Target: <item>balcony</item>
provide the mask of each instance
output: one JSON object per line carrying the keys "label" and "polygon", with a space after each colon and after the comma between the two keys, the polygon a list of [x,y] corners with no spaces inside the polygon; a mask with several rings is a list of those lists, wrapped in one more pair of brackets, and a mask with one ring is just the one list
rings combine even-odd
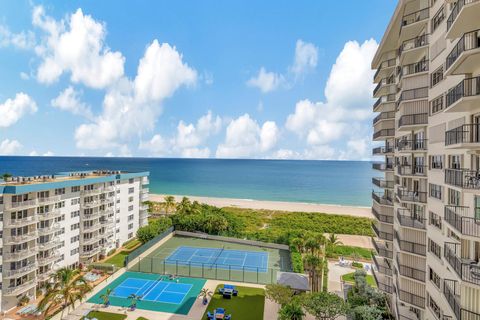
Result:
{"label": "balcony", "polygon": [[394,217],[391,215],[387,215],[379,213],[375,208],[372,208],[372,212],[376,219],[381,222],[386,223],[393,224]]}
{"label": "balcony", "polygon": [[5,204],[5,209],[15,209],[17,210],[26,209],[37,206],[37,200],[35,199],[31,199],[33,200],[28,200],[20,202],[11,202],[9,205]]}
{"label": "balcony", "polygon": [[141,193],[149,193],[149,188],[144,187],[141,189]]}
{"label": "balcony", "polygon": [[114,220],[113,218],[108,218],[106,219],[102,219],[99,221],[101,225],[105,226],[106,225],[113,224]]}
{"label": "balcony", "polygon": [[395,119],[395,111],[391,111],[387,112],[382,112],[373,119],[373,125],[374,125],[380,121],[385,120],[391,120]]}
{"label": "balcony", "polygon": [[98,244],[98,243],[100,240],[99,234],[98,236],[95,235],[89,238],[82,238],[81,243],[83,245],[87,245]]}
{"label": "balcony", "polygon": [[462,148],[473,149],[480,149],[480,124],[465,124],[453,129],[446,131],[445,136],[445,146],[452,149],[458,149]]}
{"label": "balcony", "polygon": [[38,231],[38,235],[43,236],[47,235],[52,234],[61,230],[61,226],[59,223],[55,223],[51,225],[43,228],[39,228]]}
{"label": "balcony", "polygon": [[478,261],[467,259],[461,258],[459,255],[461,248],[460,244],[455,243],[451,243],[445,242],[444,247],[444,257],[445,259],[453,269],[460,279],[476,285],[480,285],[480,265],[478,265]]}
{"label": "balcony", "polygon": [[81,190],[80,193],[83,196],[90,195],[99,195],[99,194],[107,192],[104,187],[99,187],[97,188],[96,188],[88,190]]}
{"label": "balcony", "polygon": [[449,185],[461,188],[465,191],[474,190],[480,190],[480,171],[467,169],[455,169],[445,168],[445,183]]}
{"label": "balcony", "polygon": [[426,273],[425,270],[415,268],[402,264],[397,256],[396,262],[398,267],[399,274],[405,277],[419,281],[425,282],[426,277]]}
{"label": "balcony", "polygon": [[91,214],[87,214],[83,213],[81,218],[83,219],[81,220],[94,220],[99,219],[102,214],[98,211],[96,212],[95,212]]}
{"label": "balcony", "polygon": [[455,230],[463,235],[467,236],[476,237],[480,238],[480,215],[474,218],[470,211],[469,207],[457,206],[445,206],[444,211],[444,220],[452,226]]}
{"label": "balcony", "polygon": [[397,195],[400,200],[400,201],[405,202],[422,203],[426,203],[427,201],[427,192],[415,191],[411,191],[406,189],[400,188],[399,188],[397,192]]}
{"label": "balcony", "polygon": [[394,152],[394,148],[391,146],[386,146],[382,147],[377,147],[372,149],[372,154],[377,156],[382,155],[393,154]]}
{"label": "balcony", "polygon": [[16,269],[4,270],[3,273],[3,278],[14,278],[21,277],[36,270],[38,266],[38,265],[34,260],[26,265],[20,268]]}
{"label": "balcony", "polygon": [[446,37],[449,39],[454,39],[459,37],[463,33],[470,30],[478,29],[479,25],[480,17],[480,0],[458,0],[452,9],[450,14],[447,20],[447,30]]}
{"label": "balcony", "polygon": [[445,101],[446,107],[445,112],[475,112],[480,110],[479,98],[480,94],[480,76],[471,78],[467,78],[463,80],[458,84],[447,92],[445,97]]}
{"label": "balcony", "polygon": [[389,94],[391,95],[383,96],[379,97],[373,106],[373,112],[381,112],[381,107],[386,105],[391,104],[393,105],[395,103],[396,95],[394,94]]}
{"label": "balcony", "polygon": [[407,90],[403,90],[398,101],[397,102],[397,108],[399,107],[402,102],[423,99],[428,99],[428,87],[423,87],[419,88],[411,89]]}
{"label": "balcony", "polygon": [[399,48],[399,52],[401,63],[407,65],[412,64],[417,62],[423,58],[428,54],[428,49],[429,39],[427,34],[424,34],[404,41]]}
{"label": "balcony", "polygon": [[61,196],[59,195],[55,196],[47,197],[42,197],[38,198],[37,203],[38,201],[38,205],[46,205],[51,204],[57,202],[61,200]]}
{"label": "balcony", "polygon": [[428,22],[429,14],[429,8],[427,7],[411,13],[407,14],[402,17],[401,26],[401,35],[403,39],[413,36],[417,34],[423,29],[425,24]]}
{"label": "balcony", "polygon": [[402,301],[411,305],[413,305],[420,308],[425,308],[425,298],[423,297],[398,288],[398,298]]}
{"label": "balcony", "polygon": [[446,68],[445,75],[449,75],[468,74],[473,72],[471,71],[477,69],[480,62],[480,30],[475,30],[464,34],[449,54],[446,59]]}
{"label": "balcony", "polygon": [[94,201],[84,202],[82,206],[84,208],[92,208],[97,207],[104,204],[101,201],[97,200],[98,201]]}
{"label": "balcony", "polygon": [[393,163],[373,163],[372,166],[373,169],[376,170],[384,172],[387,171],[393,171]]}
{"label": "balcony", "polygon": [[81,225],[82,227],[83,232],[93,232],[98,230],[103,227],[102,224],[98,223],[93,223],[95,224],[90,224],[84,225],[86,224]]}
{"label": "balcony", "polygon": [[391,264],[390,266],[388,260],[384,260],[384,263],[380,263],[379,258],[377,258],[374,254],[373,257],[374,264],[379,273],[381,273],[387,276],[393,277],[392,276],[393,274]]}
{"label": "balcony", "polygon": [[50,250],[55,248],[61,244],[61,243],[62,242],[57,239],[54,240],[50,238],[51,240],[47,242],[41,243],[40,242],[38,247],[39,251],[45,251]]}
{"label": "balcony", "polygon": [[423,165],[415,165],[403,164],[397,166],[397,174],[401,176],[415,176],[426,177],[427,166]]}
{"label": "balcony", "polygon": [[458,294],[456,294],[456,291],[458,291],[457,286],[457,282],[452,280],[445,279],[444,282],[443,293],[450,307],[457,318],[458,319],[462,319],[461,316],[461,306],[459,300],[460,298]]}
{"label": "balcony", "polygon": [[387,196],[389,195],[379,193],[372,191],[372,199],[380,205],[389,206],[393,206],[393,201],[392,199]]}
{"label": "balcony", "polygon": [[425,152],[427,151],[427,139],[408,140],[406,139],[399,139],[396,144],[397,150],[400,152],[410,152],[414,151]]}
{"label": "balcony", "polygon": [[385,188],[389,189],[393,189],[394,185],[394,181],[391,181],[380,178],[372,178],[372,184],[380,188],[386,189]]}
{"label": "balcony", "polygon": [[101,253],[100,252],[102,248],[100,247],[93,247],[95,248],[83,249],[80,253],[80,257],[83,258],[89,258],[99,253]]}
{"label": "balcony", "polygon": [[4,249],[3,257],[3,261],[5,262],[10,261],[17,261],[29,258],[30,257],[35,256],[37,253],[37,248],[36,246],[32,246],[25,249],[13,252],[9,252]]}
{"label": "balcony", "polygon": [[380,226],[380,228],[374,223],[372,223],[372,228],[377,238],[387,241],[393,241],[393,233],[380,230],[381,228]]}
{"label": "balcony", "polygon": [[56,252],[52,252],[51,254],[44,256],[38,256],[37,259],[39,265],[42,266],[53,263],[61,256]]}
{"label": "balcony", "polygon": [[397,241],[399,247],[402,251],[411,253],[416,254],[422,256],[426,256],[426,245],[404,240],[401,239],[397,231],[395,231],[395,237]]}
{"label": "balcony", "polygon": [[409,64],[402,66],[402,67],[399,72],[399,77],[400,81],[403,77],[408,77],[414,75],[416,75],[422,73],[428,73],[429,69],[429,61],[427,60],[421,60],[421,61]]}
{"label": "balcony", "polygon": [[32,216],[28,216],[24,218],[20,219],[11,219],[7,222],[8,221],[5,221],[4,228],[15,227],[15,228],[18,227],[26,226],[32,224],[36,224],[38,221],[38,216],[34,215]]}
{"label": "balcony", "polygon": [[390,294],[393,293],[393,286],[390,285],[384,282],[380,282],[378,277],[374,269],[372,269],[372,273],[374,277],[377,284],[378,289],[382,291]]}
{"label": "balcony", "polygon": [[401,226],[423,230],[427,229],[426,228],[426,219],[411,214],[411,211],[405,208],[398,208],[397,211],[397,219],[399,222]]}
{"label": "balcony", "polygon": [[419,114],[410,114],[401,116],[398,122],[398,127],[399,131],[410,131],[414,129],[416,127],[422,126],[426,126],[428,123],[428,113],[421,113]]}
{"label": "balcony", "polygon": [[34,240],[36,240],[38,236],[38,234],[36,230],[35,231],[31,231],[25,234],[19,235],[9,235],[7,241],[13,244],[23,243],[26,242]]}
{"label": "balcony", "polygon": [[43,220],[41,221],[53,219],[61,216],[62,214],[61,210],[55,210],[51,211],[42,213],[38,213],[38,216],[39,220]]}
{"label": "balcony", "polygon": [[7,283],[2,289],[3,294],[7,296],[16,296],[29,290],[35,288],[35,287],[37,283],[35,279],[31,279],[26,281],[19,285],[11,287],[6,287]]}
{"label": "balcony", "polygon": [[397,59],[393,58],[392,59],[386,60],[382,62],[376,71],[374,76],[374,80],[375,82],[379,82],[381,78],[385,78],[385,77],[389,76],[394,69],[396,65],[396,60]]}
{"label": "balcony", "polygon": [[397,90],[396,84],[393,77],[392,78],[391,80],[383,79],[377,85],[373,91],[373,97],[378,98],[382,96],[388,95],[391,94],[396,94]]}
{"label": "balcony", "polygon": [[392,259],[393,257],[393,250],[388,249],[385,245],[377,243],[378,242],[374,239],[373,238],[372,242],[375,249],[378,255],[385,258]]}
{"label": "balcony", "polygon": [[139,210],[142,211],[148,211],[149,210],[149,206],[147,205],[140,205],[140,206]]}

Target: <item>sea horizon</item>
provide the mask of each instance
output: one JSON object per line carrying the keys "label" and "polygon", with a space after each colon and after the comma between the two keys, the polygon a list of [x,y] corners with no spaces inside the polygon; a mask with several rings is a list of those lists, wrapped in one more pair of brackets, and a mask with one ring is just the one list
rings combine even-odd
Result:
{"label": "sea horizon", "polygon": [[265,201],[275,201],[350,206],[367,207],[371,205],[371,178],[375,176],[370,161],[350,160],[296,160],[262,159],[213,159],[126,157],[77,157],[61,156],[47,157],[25,156],[1,156],[0,161],[0,174],[9,173],[18,176],[27,176],[47,174],[56,174],[66,171],[98,170],[105,169],[133,171],[150,171],[150,193],[219,198],[226,198]]}

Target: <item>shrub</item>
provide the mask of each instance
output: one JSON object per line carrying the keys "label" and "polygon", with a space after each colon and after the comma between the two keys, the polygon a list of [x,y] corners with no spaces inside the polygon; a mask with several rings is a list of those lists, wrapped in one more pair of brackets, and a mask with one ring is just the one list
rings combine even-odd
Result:
{"label": "shrub", "polygon": [[158,235],[172,226],[172,220],[168,217],[164,217],[151,221],[149,224],[138,229],[136,235],[139,241],[144,244],[154,238]]}
{"label": "shrub", "polygon": [[116,251],[116,249],[111,249],[107,254],[107,256],[109,256],[115,253]]}
{"label": "shrub", "polygon": [[359,262],[352,262],[352,267],[356,268],[363,269],[363,264]]}
{"label": "shrub", "polygon": [[291,259],[293,272],[300,273],[304,273],[304,268],[302,256],[296,249],[291,249],[290,253],[291,255]]}

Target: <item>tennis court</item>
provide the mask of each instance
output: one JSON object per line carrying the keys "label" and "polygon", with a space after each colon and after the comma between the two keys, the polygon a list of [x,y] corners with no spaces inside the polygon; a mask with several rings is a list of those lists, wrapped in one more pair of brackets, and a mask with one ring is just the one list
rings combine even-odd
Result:
{"label": "tennis court", "polygon": [[235,250],[221,248],[209,248],[185,246],[180,246],[165,259],[167,264],[174,264],[198,266],[216,267],[223,269],[243,270],[250,271],[267,272],[268,262],[268,253],[259,251]]}

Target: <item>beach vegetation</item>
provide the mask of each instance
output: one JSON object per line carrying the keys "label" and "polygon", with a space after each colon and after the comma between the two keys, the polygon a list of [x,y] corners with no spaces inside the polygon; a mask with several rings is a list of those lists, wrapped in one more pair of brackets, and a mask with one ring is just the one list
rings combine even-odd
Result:
{"label": "beach vegetation", "polygon": [[304,308],[303,310],[302,302],[300,297],[294,297],[286,304],[282,305],[278,313],[279,318],[277,319],[282,320],[300,320],[304,319],[305,315]]}
{"label": "beach vegetation", "polygon": [[173,212],[176,208],[176,202],[174,197],[170,195],[168,195],[164,197],[163,208],[164,210],[167,215]]}
{"label": "beach vegetation", "polygon": [[306,295],[304,299],[303,304],[307,312],[312,315],[318,320],[331,320],[335,319],[340,316],[347,314],[348,308],[347,304],[337,294],[328,292],[317,292]]}
{"label": "beach vegetation", "polygon": [[137,239],[143,244],[149,241],[166,230],[172,226],[172,220],[168,217],[162,217],[157,219],[150,221],[148,225],[141,227],[137,230],[136,235]]}
{"label": "beach vegetation", "polygon": [[265,288],[265,295],[269,300],[273,301],[281,306],[282,306],[290,302],[295,293],[292,289],[286,286],[278,284],[268,284]]}

